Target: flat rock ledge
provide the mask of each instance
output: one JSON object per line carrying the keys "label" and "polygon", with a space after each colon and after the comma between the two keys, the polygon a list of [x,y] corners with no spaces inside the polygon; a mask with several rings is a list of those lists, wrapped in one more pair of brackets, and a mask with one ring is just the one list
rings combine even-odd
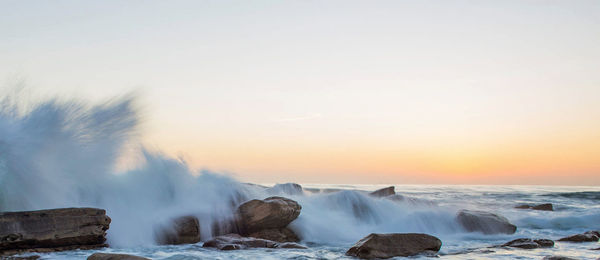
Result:
{"label": "flat rock ledge", "polygon": [[574,242],[578,243],[585,242],[598,242],[600,239],[600,231],[588,231],[582,234],[578,234],[562,238],[557,241],[566,242]]}
{"label": "flat rock ledge", "polygon": [[500,246],[505,247],[509,247],[525,249],[529,249],[544,248],[553,247],[554,245],[554,241],[547,239],[534,239],[536,240],[529,238],[519,238],[506,243]]}
{"label": "flat rock ledge", "polygon": [[212,239],[204,243],[202,247],[209,247],[216,248],[220,250],[236,250],[252,248],[271,248],[280,249],[284,248],[291,249],[306,249],[308,248],[299,244],[290,242],[280,243],[273,241],[259,238],[247,237],[243,237],[237,234],[226,234],[228,235],[219,236]]}
{"label": "flat rock ledge", "polygon": [[94,253],[87,258],[87,260],[151,260],[148,258],[126,254],[122,254],[102,253]]}
{"label": "flat rock ledge", "polygon": [[90,249],[108,246],[105,243],[106,230],[108,230],[111,220],[106,214],[106,210],[94,208],[62,208],[45,210],[16,212],[6,212],[0,213],[0,255],[7,255],[18,254],[26,252],[50,252],[80,249]]}
{"label": "flat rock ledge", "polygon": [[524,204],[516,206],[515,208],[520,209],[528,209],[546,211],[554,211],[554,209],[553,204],[549,203],[545,203],[545,204],[534,205],[530,205]]}
{"label": "flat rock ledge", "polygon": [[432,254],[438,252],[442,245],[442,241],[431,235],[416,233],[402,233],[380,234],[373,233],[360,240],[346,252],[346,255],[364,259],[379,258],[389,258],[401,256],[402,257],[411,256],[421,254]]}
{"label": "flat rock ledge", "polygon": [[514,234],[518,228],[507,220],[505,217],[496,214],[480,211],[462,210],[458,212],[456,218],[457,222],[462,225],[465,230],[469,232],[480,232],[484,234]]}

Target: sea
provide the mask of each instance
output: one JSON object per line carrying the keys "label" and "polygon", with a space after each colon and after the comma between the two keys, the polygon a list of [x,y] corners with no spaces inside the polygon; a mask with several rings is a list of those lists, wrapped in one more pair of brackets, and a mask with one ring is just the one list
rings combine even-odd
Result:
{"label": "sea", "polygon": [[[553,248],[526,249],[496,247],[516,238],[556,239],[592,230],[600,230],[600,186],[415,185],[393,184],[368,185],[350,184],[321,184],[301,183],[303,192],[290,192],[291,184],[248,184],[222,173],[192,169],[183,159],[171,157],[155,149],[149,150],[137,142],[140,129],[140,113],[134,97],[126,96],[95,104],[76,100],[52,99],[23,104],[16,96],[7,96],[0,100],[0,211],[18,211],[70,207],[95,207],[105,209],[112,220],[107,236],[108,249],[80,250],[40,254],[41,259],[83,259],[95,252],[122,253],[157,259],[351,259],[344,254],[354,243],[371,233],[425,233],[438,237],[443,244],[435,258],[450,259],[541,259],[546,256],[559,255],[579,259],[598,259],[600,255],[599,242],[579,243],[557,242]],[[192,215],[199,219],[203,241],[212,237],[211,223],[232,217],[234,206],[251,199],[263,199],[270,196],[283,196],[297,201],[302,207],[300,215],[289,226],[309,249],[255,249],[224,251],[201,247],[203,243],[165,246],[156,244],[156,229],[176,217]],[[486,211],[503,216],[518,227],[515,234],[488,235],[465,231],[456,220],[457,212],[464,209]],[[372,191],[391,185],[402,199],[379,198],[367,195]],[[552,203],[555,211],[542,211],[514,208],[521,204],[535,204]],[[124,169],[118,167],[125,149],[139,161],[134,166]],[[414,260],[428,258],[432,256],[413,256]]]}

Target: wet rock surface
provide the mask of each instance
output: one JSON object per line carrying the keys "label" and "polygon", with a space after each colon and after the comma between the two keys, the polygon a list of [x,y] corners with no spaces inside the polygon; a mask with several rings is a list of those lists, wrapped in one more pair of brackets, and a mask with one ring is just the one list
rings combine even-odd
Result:
{"label": "wet rock surface", "polygon": [[287,228],[282,228],[284,229],[272,229],[262,230],[257,232],[251,233],[247,236],[251,237],[260,238],[274,241],[279,242],[297,242],[301,240],[298,237],[291,229]]}
{"label": "wet rock surface", "polygon": [[589,231],[582,234],[578,234],[562,238],[557,241],[566,242],[573,242],[577,243],[586,242],[596,242],[600,240],[600,232],[598,231]]}
{"label": "wet rock surface", "polygon": [[554,241],[547,239],[536,239],[536,240],[529,238],[519,238],[506,243],[501,246],[506,247],[510,247],[526,249],[533,249],[538,248],[553,247],[554,245]]}
{"label": "wet rock surface", "polygon": [[194,216],[184,216],[171,220],[167,226],[161,227],[155,232],[155,237],[156,241],[160,244],[170,244],[174,245],[179,244],[187,244],[196,243],[200,242],[201,238],[200,233],[199,223],[198,219]]}
{"label": "wet rock surface", "polygon": [[237,223],[241,235],[246,235],[264,230],[273,229],[282,229],[298,217],[302,208],[296,201],[282,197],[270,197],[263,200],[252,200],[244,203],[238,207],[236,215]]}
{"label": "wet rock surface", "polygon": [[395,195],[395,188],[394,186],[390,186],[390,187],[383,188],[369,193],[369,195],[376,197],[385,197]]}
{"label": "wet rock surface", "polygon": [[554,209],[553,204],[549,203],[544,203],[546,204],[533,205],[529,205],[525,204],[517,206],[514,208],[521,209],[529,209],[536,210],[549,211],[553,211]]}
{"label": "wet rock surface", "polygon": [[547,256],[542,259],[544,260],[579,260],[577,259],[564,256]]}
{"label": "wet rock surface", "polygon": [[462,210],[457,214],[456,221],[462,225],[464,229],[470,232],[480,232],[484,234],[512,234],[516,232],[517,227],[508,221],[505,217],[495,214],[481,211]]}
{"label": "wet rock surface", "polygon": [[106,210],[94,208],[63,208],[46,210],[15,212],[6,212],[0,213],[0,251],[4,254],[17,253],[30,251],[35,252],[46,252],[103,247],[106,240],[105,236],[110,224],[111,220],[106,214]]}
{"label": "wet rock surface", "polygon": [[388,258],[400,256],[411,256],[424,253],[433,253],[438,252],[441,247],[442,243],[439,239],[431,235],[415,233],[405,233],[377,234],[373,233],[360,240],[346,252],[346,255],[367,259],[374,258]]}
{"label": "wet rock surface", "polygon": [[280,243],[273,241],[264,239],[249,237],[243,237],[237,234],[226,234],[228,235],[219,236],[212,239],[204,243],[202,247],[211,247],[216,248],[220,250],[235,250],[251,248],[286,248],[307,249],[303,246],[295,243],[288,242],[284,243]]}

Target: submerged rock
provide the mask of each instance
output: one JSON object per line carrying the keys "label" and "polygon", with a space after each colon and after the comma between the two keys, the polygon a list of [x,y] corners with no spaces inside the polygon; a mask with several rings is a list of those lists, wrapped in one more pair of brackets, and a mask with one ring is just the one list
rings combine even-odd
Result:
{"label": "submerged rock", "polygon": [[562,238],[557,241],[570,242],[596,242],[600,240],[600,232],[596,231],[589,231],[582,234],[578,234]]}
{"label": "submerged rock", "polygon": [[294,249],[308,249],[307,247],[293,242],[287,242],[283,243],[279,243],[276,247],[277,248]]}
{"label": "submerged rock", "polygon": [[236,215],[238,226],[242,235],[246,235],[263,230],[272,229],[281,229],[285,227],[299,216],[302,207],[295,201],[281,197],[270,197],[263,200],[252,200],[244,203],[238,207]]}
{"label": "submerged rock", "polygon": [[385,198],[393,201],[411,204],[417,206],[438,206],[435,202],[422,199],[409,197],[398,194],[388,196]]}
{"label": "submerged rock", "polygon": [[526,249],[532,249],[546,247],[553,247],[555,243],[551,240],[547,239],[539,239],[535,240],[528,238],[519,238],[506,243],[501,246],[508,247],[512,247]]}
{"label": "submerged rock", "polygon": [[415,233],[406,233],[378,234],[372,233],[359,241],[346,252],[346,255],[362,258],[389,258],[399,256],[411,256],[423,253],[437,252],[441,248],[442,242],[437,238],[431,235]]}
{"label": "submerged rock", "polygon": [[303,193],[303,189],[301,185],[294,183],[286,183],[282,184],[277,184],[272,187],[267,189],[267,193],[268,192],[272,194],[276,194],[297,195],[302,195]]}
{"label": "submerged rock", "polygon": [[146,258],[138,256],[123,254],[119,254],[99,253],[94,253],[87,258],[87,260],[151,260],[148,258]]}
{"label": "submerged rock", "polygon": [[247,236],[251,237],[260,238],[274,241],[279,242],[297,242],[301,240],[298,237],[291,229],[287,228],[282,228],[284,229],[272,229],[262,230],[257,232],[251,233]]}
{"label": "submerged rock", "polygon": [[106,241],[106,231],[109,227],[111,220],[106,214],[106,210],[94,208],[62,208],[57,209],[17,212],[8,212],[0,213],[0,251],[6,254],[8,250],[12,250],[16,253],[27,251],[38,251],[45,252],[67,250],[72,250],[80,248],[85,249],[107,246],[103,243]]}
{"label": "submerged rock", "polygon": [[544,260],[577,260],[577,259],[564,256],[547,256],[542,259]]}
{"label": "submerged rock", "polygon": [[492,213],[480,211],[462,210],[457,214],[456,220],[468,231],[471,232],[481,232],[484,234],[512,234],[516,232],[517,227],[511,223],[504,217]]}
{"label": "submerged rock", "polygon": [[204,243],[202,247],[212,247],[216,248],[220,250],[235,250],[251,248],[290,248],[307,249],[303,246],[298,244],[288,242],[286,243],[278,243],[274,241],[264,239],[249,237],[243,237],[237,234],[226,234],[228,235],[219,236],[212,239]]}
{"label": "submerged rock", "polygon": [[200,242],[201,238],[200,233],[199,223],[198,219],[194,216],[184,216],[177,218],[173,219],[168,226],[161,227],[155,232],[155,236],[157,243],[165,245],[166,244],[170,244],[174,245],[179,244],[191,244]]}
{"label": "submerged rock", "polygon": [[527,205],[525,204],[517,206],[514,208],[521,209],[529,209],[547,211],[553,211],[553,204],[549,203],[544,203],[546,204],[532,205]]}
{"label": "submerged rock", "polygon": [[394,186],[390,186],[385,188],[379,189],[370,193],[369,194],[369,195],[377,197],[385,197],[393,195],[395,195],[395,188]]}

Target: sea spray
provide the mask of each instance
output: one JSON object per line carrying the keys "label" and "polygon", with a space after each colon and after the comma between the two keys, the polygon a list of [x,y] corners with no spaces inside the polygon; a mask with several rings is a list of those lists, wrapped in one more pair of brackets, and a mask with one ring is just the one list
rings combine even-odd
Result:
{"label": "sea spray", "polygon": [[274,194],[297,200],[303,207],[301,214],[290,226],[304,241],[325,244],[349,244],[373,232],[419,232],[444,236],[462,231],[454,219],[457,208],[436,206],[427,203],[415,204],[413,199],[395,200],[373,197],[362,191],[346,190],[330,193],[299,192],[294,185],[282,185],[269,189],[256,185],[242,184],[226,176],[206,171],[192,171],[185,161],[167,156],[158,151],[149,151],[139,145],[137,157],[142,159],[137,167],[121,172],[115,171],[124,147],[136,140],[140,119],[134,95],[93,105],[74,100],[61,101],[54,99],[25,106],[14,100],[1,102],[0,115],[0,211],[31,210],[62,207],[103,207],[113,220],[108,235],[108,241],[112,247],[128,247],[154,244],[156,227],[164,226],[173,218],[189,215],[199,217],[202,239],[209,239],[213,234],[213,223],[232,218],[237,205],[249,199],[263,199]]}
{"label": "sea spray", "polygon": [[222,218],[231,215],[232,200],[240,199],[239,193],[245,189],[240,184],[227,177],[207,172],[196,172],[191,170],[184,161],[174,159],[156,152],[150,152],[142,148],[139,152],[144,162],[137,168],[119,174],[115,170],[122,149],[135,135],[139,122],[139,112],[135,109],[133,95],[91,106],[73,100],[61,101],[54,99],[26,106],[12,96],[2,99],[0,110],[0,211],[32,210],[63,207],[97,207],[106,209],[113,220],[108,236],[108,242],[114,246],[128,246],[154,243],[153,232],[155,226],[171,218],[186,214]]}

